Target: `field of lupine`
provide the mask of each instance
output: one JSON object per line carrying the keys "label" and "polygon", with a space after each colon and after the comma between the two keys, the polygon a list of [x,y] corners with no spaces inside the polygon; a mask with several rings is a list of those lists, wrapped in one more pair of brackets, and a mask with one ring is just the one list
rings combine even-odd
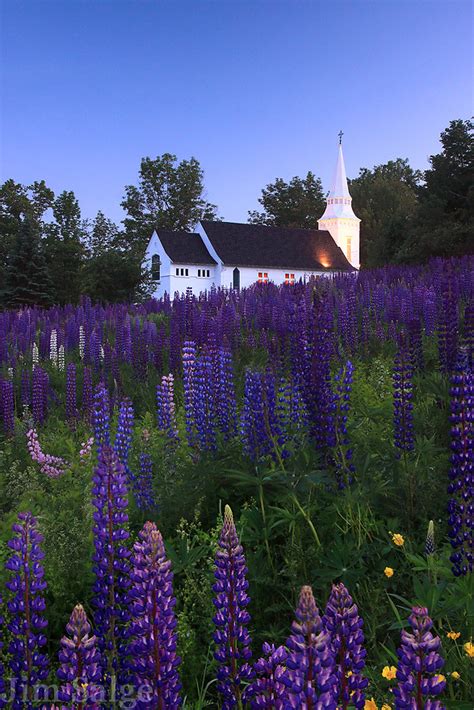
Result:
{"label": "field of lupine", "polygon": [[0,312],[0,708],[171,708],[434,709],[472,707],[473,621],[474,610],[473,549],[474,257],[435,262],[422,267],[389,268],[288,286],[258,285],[240,292],[220,291],[139,305],[81,306]]}

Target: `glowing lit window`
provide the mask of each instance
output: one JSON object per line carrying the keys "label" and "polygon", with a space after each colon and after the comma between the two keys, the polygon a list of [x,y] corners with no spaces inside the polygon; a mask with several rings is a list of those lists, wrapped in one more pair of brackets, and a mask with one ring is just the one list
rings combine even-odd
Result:
{"label": "glowing lit window", "polygon": [[290,284],[294,284],[295,282],[295,274],[293,273],[285,273],[285,278],[284,283],[288,285]]}
{"label": "glowing lit window", "polygon": [[266,272],[258,272],[258,283],[268,283],[268,273]]}
{"label": "glowing lit window", "polygon": [[351,262],[352,256],[351,241],[351,237],[347,237],[346,240],[346,256],[349,262]]}

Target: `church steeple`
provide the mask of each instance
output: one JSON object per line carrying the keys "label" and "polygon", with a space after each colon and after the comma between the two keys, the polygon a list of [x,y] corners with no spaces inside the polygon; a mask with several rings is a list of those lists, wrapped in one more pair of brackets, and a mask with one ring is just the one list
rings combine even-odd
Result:
{"label": "church steeple", "polygon": [[351,264],[359,269],[359,241],[360,221],[353,212],[351,198],[348,187],[342,145],[342,130],[339,135],[338,157],[331,189],[328,196],[325,212],[318,222],[319,229],[328,230]]}

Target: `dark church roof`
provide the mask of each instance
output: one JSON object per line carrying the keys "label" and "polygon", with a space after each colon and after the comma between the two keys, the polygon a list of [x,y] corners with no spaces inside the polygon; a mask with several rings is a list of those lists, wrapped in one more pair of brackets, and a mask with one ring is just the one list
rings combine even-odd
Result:
{"label": "dark church roof", "polygon": [[158,229],[157,233],[164,249],[173,263],[196,265],[205,265],[216,264],[216,262],[209,253],[199,234],[180,231],[170,231]]}
{"label": "dark church roof", "polygon": [[246,267],[291,268],[304,271],[356,271],[327,230],[276,227],[228,222],[201,221],[202,226],[217,253],[225,264]]}

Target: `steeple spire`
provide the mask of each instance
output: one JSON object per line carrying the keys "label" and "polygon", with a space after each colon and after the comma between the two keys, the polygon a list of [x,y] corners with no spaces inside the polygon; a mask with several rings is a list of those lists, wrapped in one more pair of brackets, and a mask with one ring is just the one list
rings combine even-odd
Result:
{"label": "steeple spire", "polygon": [[342,143],[340,141],[338,149],[338,157],[331,190],[329,196],[331,198],[350,198],[350,194],[348,189],[346,173],[344,160],[342,147]]}
{"label": "steeple spire", "polygon": [[359,227],[360,221],[353,212],[351,196],[349,192],[342,146],[342,138],[343,134],[342,129],[338,135],[339,139],[337,163],[324,214],[318,221],[319,229],[328,230],[336,243],[342,250],[351,264],[359,268]]}

